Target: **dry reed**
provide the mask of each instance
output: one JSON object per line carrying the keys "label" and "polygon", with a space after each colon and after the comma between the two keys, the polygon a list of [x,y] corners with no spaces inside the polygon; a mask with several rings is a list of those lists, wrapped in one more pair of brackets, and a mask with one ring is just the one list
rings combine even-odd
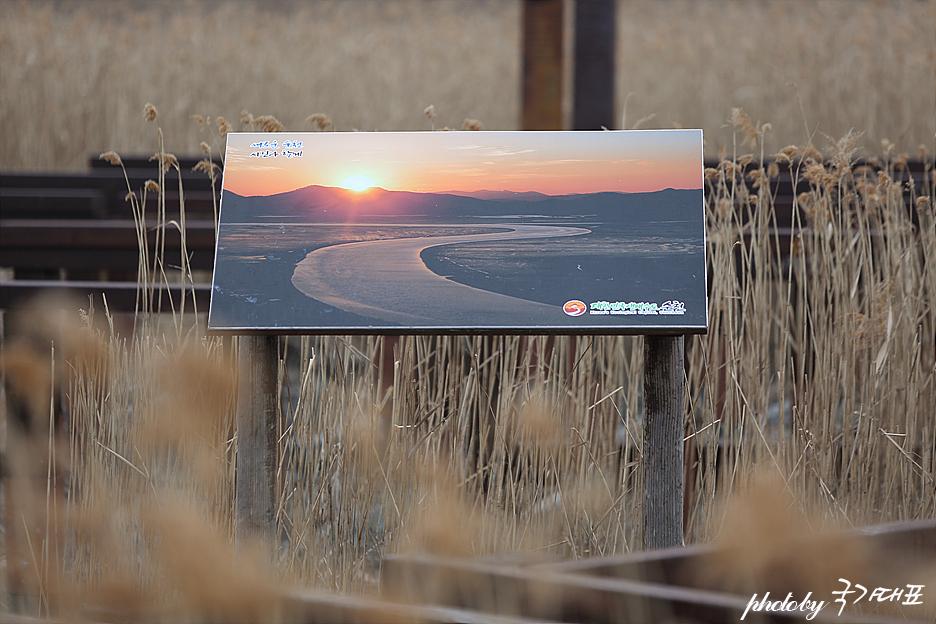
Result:
{"label": "dry reed", "polygon": [[[188,118],[214,111],[235,121],[241,109],[272,111],[287,128],[304,129],[303,121],[314,111],[329,111],[335,130],[403,130],[460,127],[462,118],[482,119],[491,130],[519,128],[521,2],[517,0],[386,0],[371,2],[159,2],[137,3],[0,0],[0,126],[11,130],[0,135],[0,169],[84,169],[89,155],[110,147],[126,154],[144,153],[151,144],[150,133],[139,125],[139,110],[149,96],[161,110],[167,140],[182,153],[197,154],[204,136],[192,133]],[[766,139],[769,152],[862,128],[871,154],[883,139],[894,141],[898,152],[915,152],[920,142],[932,149],[936,123],[936,41],[932,27],[936,14],[932,2],[856,0],[630,0],[618,3],[617,104],[627,113],[620,127],[703,127],[710,157],[731,142],[731,129],[724,127],[724,111],[742,105],[757,119],[771,119],[775,131]],[[420,112],[431,103],[440,116],[427,122]]]}
{"label": "dry reed", "polygon": [[[68,442],[52,444],[53,436],[40,437],[41,475],[19,500],[26,525],[46,527],[17,555],[43,615],[146,620],[277,619],[269,601],[276,583],[373,592],[384,555],[413,549],[468,556],[527,551],[573,559],[635,550],[639,528],[641,337],[402,337],[393,347],[381,337],[304,337],[287,340],[279,376],[282,399],[277,543],[272,563],[233,552],[234,346],[233,341],[201,336],[191,321],[199,312],[178,300],[164,322],[148,302],[152,292],[169,279],[162,267],[173,263],[157,241],[156,249],[140,249],[141,323],[131,335],[121,334],[108,314],[67,305],[64,317],[32,316],[20,332],[33,351],[4,348],[5,397],[18,396],[33,420],[53,423],[57,396],[68,400]],[[767,182],[777,173],[765,143],[770,127],[734,110],[732,153],[707,174],[708,260],[712,272],[709,334],[688,339],[687,436],[698,456],[685,535],[690,543],[743,532],[723,502],[732,491],[750,486],[756,473],[769,472],[796,514],[779,522],[785,532],[931,517],[936,513],[936,308],[936,184],[929,159],[922,194],[900,184],[901,158],[893,156],[872,176],[851,167],[860,137],[849,133],[823,151],[810,144],[786,148],[775,158],[809,189],[799,194],[791,254],[781,254],[775,203]],[[127,189],[135,217],[143,223],[141,193],[158,192],[160,228],[164,229],[166,174],[179,165],[167,152],[153,107],[159,177],[153,190]],[[753,190],[740,182],[744,164],[764,163],[747,174],[763,183]],[[29,464],[10,456],[12,470],[31,475]],[[905,207],[905,199],[916,207],[916,222]]]}

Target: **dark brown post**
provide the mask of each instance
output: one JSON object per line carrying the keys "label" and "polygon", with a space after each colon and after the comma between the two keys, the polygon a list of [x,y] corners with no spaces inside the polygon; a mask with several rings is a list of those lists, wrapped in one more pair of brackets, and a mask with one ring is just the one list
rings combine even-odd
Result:
{"label": "dark brown post", "polygon": [[645,339],[644,356],[643,434],[642,465],[643,469],[642,534],[643,548],[648,550],[683,545],[684,417],[684,336],[653,336],[647,335]]}
{"label": "dark brown post", "polygon": [[237,410],[236,498],[235,543],[237,549],[251,540],[260,539],[272,545],[275,532],[275,519],[277,484],[277,394],[278,338],[274,336],[242,336],[238,338],[239,384]]}
{"label": "dark brown post", "polygon": [[563,42],[563,0],[524,0],[523,9],[522,130],[562,130]]}
{"label": "dark brown post", "polygon": [[616,14],[616,0],[577,0],[575,7],[573,129],[578,130],[598,130],[604,127],[613,130],[616,118],[614,97]]}

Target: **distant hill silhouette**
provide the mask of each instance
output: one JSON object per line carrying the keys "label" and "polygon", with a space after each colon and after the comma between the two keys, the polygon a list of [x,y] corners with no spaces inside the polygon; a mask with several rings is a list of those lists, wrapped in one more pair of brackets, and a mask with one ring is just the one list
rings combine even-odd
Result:
{"label": "distant hill silhouette", "polygon": [[509,191],[479,190],[477,191],[446,191],[441,194],[471,197],[486,200],[509,200],[532,201],[539,201],[543,199],[548,199],[550,196],[543,193],[532,191],[523,192]]}
{"label": "distant hill silhouette", "polygon": [[287,223],[291,222],[356,223],[402,223],[411,222],[432,223],[455,222],[476,223],[480,219],[561,219],[567,223],[571,217],[608,222],[647,222],[700,219],[702,215],[702,190],[685,190],[669,189],[646,193],[629,193],[607,192],[550,196],[537,193],[512,193],[508,191],[479,191],[471,195],[448,193],[421,193],[373,188],[361,193],[339,188],[314,185],[288,192],[267,196],[244,197],[229,191],[222,192],[221,223]]}

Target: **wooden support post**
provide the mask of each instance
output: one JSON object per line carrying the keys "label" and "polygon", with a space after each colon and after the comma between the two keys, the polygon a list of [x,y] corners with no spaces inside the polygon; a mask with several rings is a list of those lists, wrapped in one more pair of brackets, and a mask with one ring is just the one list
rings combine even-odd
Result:
{"label": "wooden support post", "polygon": [[562,130],[563,42],[563,10],[564,0],[525,0],[523,5],[522,130]]}
{"label": "wooden support post", "polygon": [[616,119],[614,102],[615,86],[615,70],[616,0],[577,0],[575,7],[573,129],[578,130],[599,130],[603,127],[613,130]]}
{"label": "wooden support post", "polygon": [[643,471],[642,536],[643,548],[648,550],[683,545],[684,447],[684,336],[649,336],[644,337],[644,405],[642,463]]}
{"label": "wooden support post", "polygon": [[278,336],[240,336],[238,342],[239,372],[239,385],[236,423],[237,431],[235,544],[238,549],[255,538],[274,544],[277,483],[277,390]]}

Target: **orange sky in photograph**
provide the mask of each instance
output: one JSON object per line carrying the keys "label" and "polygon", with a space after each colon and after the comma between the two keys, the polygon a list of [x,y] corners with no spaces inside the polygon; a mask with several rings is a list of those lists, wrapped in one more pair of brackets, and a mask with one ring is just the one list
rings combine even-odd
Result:
{"label": "orange sky in photograph", "polygon": [[[702,136],[699,130],[657,130],[649,131],[549,132],[299,133],[229,133],[224,175],[224,189],[244,196],[271,195],[313,185],[360,189],[370,185],[390,190],[429,192],[493,190],[518,192],[535,191],[551,195],[606,191],[643,192],[667,189],[702,189]],[[250,156],[263,150],[250,147],[256,142],[277,140],[277,158]],[[285,158],[282,154],[284,141],[302,141],[302,157]]]}

